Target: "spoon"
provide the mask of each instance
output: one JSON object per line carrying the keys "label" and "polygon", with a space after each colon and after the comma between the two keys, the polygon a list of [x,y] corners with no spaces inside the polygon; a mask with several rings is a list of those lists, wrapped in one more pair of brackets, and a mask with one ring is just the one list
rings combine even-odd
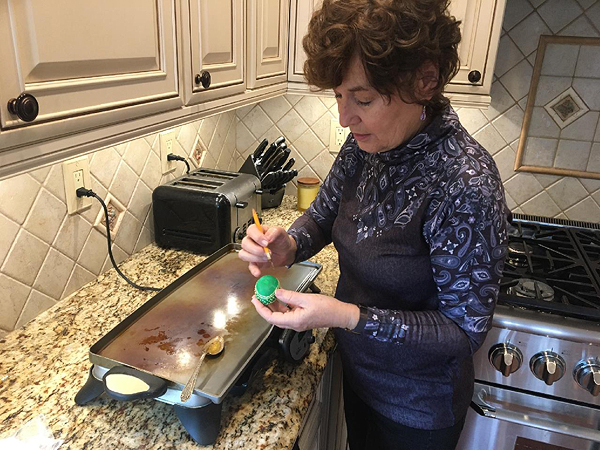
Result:
{"label": "spoon", "polygon": [[219,355],[224,350],[224,340],[222,336],[215,336],[204,345],[202,352],[192,375],[186,384],[183,390],[182,390],[180,398],[182,402],[186,402],[191,396],[196,384],[200,369],[207,354],[211,356]]}

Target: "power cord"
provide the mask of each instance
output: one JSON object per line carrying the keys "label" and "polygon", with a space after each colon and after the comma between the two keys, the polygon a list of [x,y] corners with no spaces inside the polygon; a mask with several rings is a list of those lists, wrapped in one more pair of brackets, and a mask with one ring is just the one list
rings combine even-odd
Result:
{"label": "power cord", "polygon": [[186,173],[189,174],[190,170],[190,166],[188,162],[184,157],[171,153],[167,155],[167,160],[169,161],[173,161],[173,160],[177,161],[181,161],[185,163],[187,168],[187,169]]}
{"label": "power cord", "polygon": [[106,226],[108,247],[108,253],[113,266],[118,274],[128,283],[132,286],[138,289],[145,291],[160,291],[163,289],[152,287],[140,286],[132,281],[126,276],[124,275],[118,267],[113,255],[111,247],[112,247],[110,230],[108,210],[106,205],[102,199],[92,190],[81,187],[76,190],[77,197],[93,197],[97,199],[101,204],[104,210]]}

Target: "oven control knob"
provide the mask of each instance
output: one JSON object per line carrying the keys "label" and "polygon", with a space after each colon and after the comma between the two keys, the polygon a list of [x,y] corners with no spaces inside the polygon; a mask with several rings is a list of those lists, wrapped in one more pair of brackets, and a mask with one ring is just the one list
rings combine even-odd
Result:
{"label": "oven control knob", "polygon": [[594,358],[580,361],[575,367],[573,374],[575,381],[583,388],[589,391],[592,395],[597,396],[600,392],[600,359]]}
{"label": "oven control knob", "polygon": [[490,363],[500,372],[506,377],[518,370],[521,366],[523,359],[521,351],[515,346],[508,343],[496,344],[490,350],[488,355]]}
{"label": "oven control knob", "polygon": [[560,379],[561,379],[564,374],[566,365],[564,359],[556,353],[549,351],[542,351],[533,356],[530,361],[530,368],[533,374],[539,379],[543,381],[549,386]]}

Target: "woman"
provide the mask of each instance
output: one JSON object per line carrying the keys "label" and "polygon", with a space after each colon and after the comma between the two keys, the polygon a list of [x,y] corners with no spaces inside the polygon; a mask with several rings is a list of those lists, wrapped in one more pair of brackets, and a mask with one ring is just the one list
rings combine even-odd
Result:
{"label": "woman", "polygon": [[332,326],[343,362],[345,411],[351,449],[455,449],[473,391],[472,355],[481,345],[491,324],[506,247],[507,212],[500,177],[491,156],[465,131],[441,90],[458,70],[457,45],[460,39],[459,23],[447,13],[448,0],[324,0],[322,8],[314,14],[303,42],[307,57],[305,72],[309,82],[322,89],[334,89],[338,104],[340,124],[352,130],[311,207],[288,229],[263,226],[264,235],[252,225],[242,243],[240,258],[249,262],[249,270],[257,278],[267,263],[263,247],[270,247],[274,265],[288,265],[309,258],[332,241],[339,254],[340,275],[335,297],[278,290],[276,296],[290,307],[272,311],[253,298],[258,313],[276,326],[298,330]]}

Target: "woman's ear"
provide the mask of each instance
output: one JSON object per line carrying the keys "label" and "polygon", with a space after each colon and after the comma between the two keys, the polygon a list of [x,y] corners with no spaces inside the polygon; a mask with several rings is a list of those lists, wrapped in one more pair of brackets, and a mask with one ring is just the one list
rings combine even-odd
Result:
{"label": "woman's ear", "polygon": [[437,65],[430,61],[425,61],[417,71],[417,93],[420,97],[421,100],[430,100],[439,84],[439,70]]}

